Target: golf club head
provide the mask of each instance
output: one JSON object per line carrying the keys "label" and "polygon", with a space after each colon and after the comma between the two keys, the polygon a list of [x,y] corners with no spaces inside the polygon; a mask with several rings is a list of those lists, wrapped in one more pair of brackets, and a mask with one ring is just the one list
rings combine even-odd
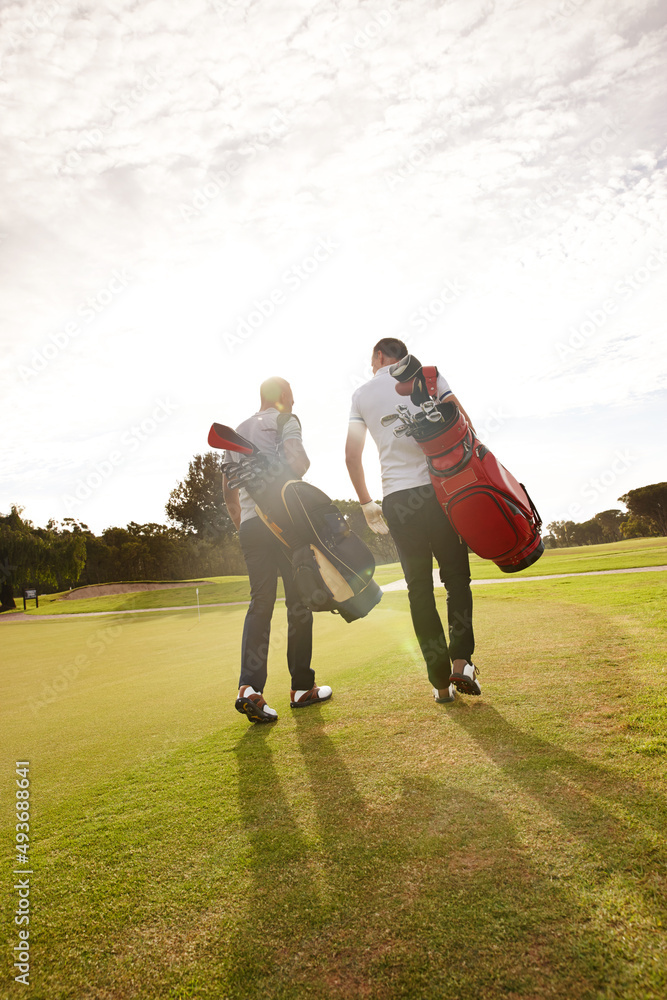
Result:
{"label": "golf club head", "polygon": [[399,414],[396,412],[385,415],[381,418],[381,422],[382,426],[387,426],[399,419]]}
{"label": "golf club head", "polygon": [[394,436],[399,437],[412,434],[412,426],[408,424],[403,424],[398,427],[394,429]]}
{"label": "golf club head", "polygon": [[443,422],[443,417],[437,409],[436,404],[434,400],[428,400],[422,404],[422,410],[427,420],[431,422],[438,423]]}
{"label": "golf club head", "polygon": [[398,415],[402,418],[404,422],[410,424],[414,423],[414,416],[407,406],[404,404],[398,404],[396,408]]}

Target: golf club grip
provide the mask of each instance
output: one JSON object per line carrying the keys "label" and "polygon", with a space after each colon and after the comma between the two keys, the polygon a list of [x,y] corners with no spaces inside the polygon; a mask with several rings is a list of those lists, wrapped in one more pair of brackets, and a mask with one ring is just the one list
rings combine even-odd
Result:
{"label": "golf club grip", "polygon": [[415,356],[408,354],[402,359],[390,367],[389,372],[398,382],[408,382],[418,375],[422,367],[421,363]]}

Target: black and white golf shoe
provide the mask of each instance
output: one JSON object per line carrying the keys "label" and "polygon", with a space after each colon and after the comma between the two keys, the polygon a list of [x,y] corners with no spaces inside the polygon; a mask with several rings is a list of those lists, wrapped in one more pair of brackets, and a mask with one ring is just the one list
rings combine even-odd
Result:
{"label": "black and white golf shoe", "polygon": [[236,710],[242,714],[246,715],[250,722],[270,722],[277,721],[278,715],[276,711],[268,706],[262,694],[256,691],[249,685],[244,685],[239,690],[239,694],[236,700],[235,705]]}
{"label": "black and white golf shoe", "polygon": [[449,678],[450,684],[453,684],[460,693],[471,695],[481,695],[481,688],[477,679],[478,671],[476,667],[471,663],[466,663],[462,670],[453,670]]}

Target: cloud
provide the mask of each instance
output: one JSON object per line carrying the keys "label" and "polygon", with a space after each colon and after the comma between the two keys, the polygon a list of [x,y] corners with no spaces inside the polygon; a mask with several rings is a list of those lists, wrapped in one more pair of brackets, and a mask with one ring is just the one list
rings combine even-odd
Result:
{"label": "cloud", "polygon": [[[350,381],[366,366],[368,346],[382,332],[405,333],[447,371],[476,406],[527,378],[537,387],[523,393],[522,414],[578,411],[584,390],[600,406],[658,390],[666,371],[658,331],[658,282],[639,283],[627,302],[615,287],[633,276],[655,249],[665,245],[664,16],[649,0],[619,7],[608,0],[476,3],[381,0],[261,5],[250,0],[121,2],[109,8],[46,0],[5,6],[0,14],[3,43],[1,70],[6,111],[0,175],[6,192],[0,249],[8,291],[0,316],[4,361],[2,384],[19,432],[25,413],[54,428],[52,443],[64,456],[96,454],[97,425],[82,440],[77,419],[98,402],[122,428],[129,408],[119,386],[138,399],[179,388],[203,398],[220,384],[210,366],[229,363],[221,336],[321,238],[332,235],[341,246],[335,258],[241,349],[237,358],[254,371],[259,358],[288,357],[297,383],[306,386],[325,337],[346,360],[330,394],[331,418],[343,427]],[[81,329],[36,378],[21,378],[21,370],[74,323]],[[567,358],[557,352],[612,297],[619,308]],[[410,318],[440,295],[448,280],[466,288],[421,330]],[[196,413],[176,445],[182,456],[192,450],[205,410]],[[239,384],[230,389],[230,409],[241,411],[248,391]],[[126,272],[133,278],[106,302],[109,288]],[[27,477],[25,465],[12,453],[6,466]],[[87,323],[82,312],[90,301],[103,305]]]}

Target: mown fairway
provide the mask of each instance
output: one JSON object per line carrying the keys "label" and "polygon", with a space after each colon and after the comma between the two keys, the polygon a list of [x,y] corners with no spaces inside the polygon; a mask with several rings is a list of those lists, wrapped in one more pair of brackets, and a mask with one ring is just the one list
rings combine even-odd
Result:
{"label": "mown fairway", "polygon": [[[19,622],[0,625],[5,893],[3,997],[28,996],[45,1000],[332,998],[656,1000],[667,993],[667,780],[666,573],[650,573],[477,587],[474,594],[482,699],[461,698],[452,706],[434,706],[412,633],[404,593],[388,594],[367,620],[348,625],[330,615],[316,615],[317,679],[334,687],[334,700],[319,708],[289,711],[282,607],[277,608],[267,699],[282,716],[275,726],[253,727],[233,710],[244,607],[177,612],[78,620]],[[12,912],[13,766],[17,759],[30,760],[33,801],[31,987],[11,982]]]}
{"label": "mown fairway", "polygon": [[[641,538],[615,543],[547,550],[537,562],[518,577],[599,571],[646,566],[667,565],[667,541],[663,538]],[[39,608],[35,608],[34,602],[29,603],[27,612],[30,616],[131,610],[172,607],[197,607],[197,596],[193,587],[185,587],[143,592],[132,592],[80,599],[61,600],[62,594],[40,596]],[[200,605],[249,600],[248,578],[244,576],[227,577],[214,577],[199,587]],[[471,554],[471,571],[473,580],[509,579],[491,562]],[[377,566],[374,577],[380,586],[402,577],[400,563]],[[279,579],[278,594],[283,596],[282,583]],[[22,602],[18,601],[18,607],[22,610]]]}

